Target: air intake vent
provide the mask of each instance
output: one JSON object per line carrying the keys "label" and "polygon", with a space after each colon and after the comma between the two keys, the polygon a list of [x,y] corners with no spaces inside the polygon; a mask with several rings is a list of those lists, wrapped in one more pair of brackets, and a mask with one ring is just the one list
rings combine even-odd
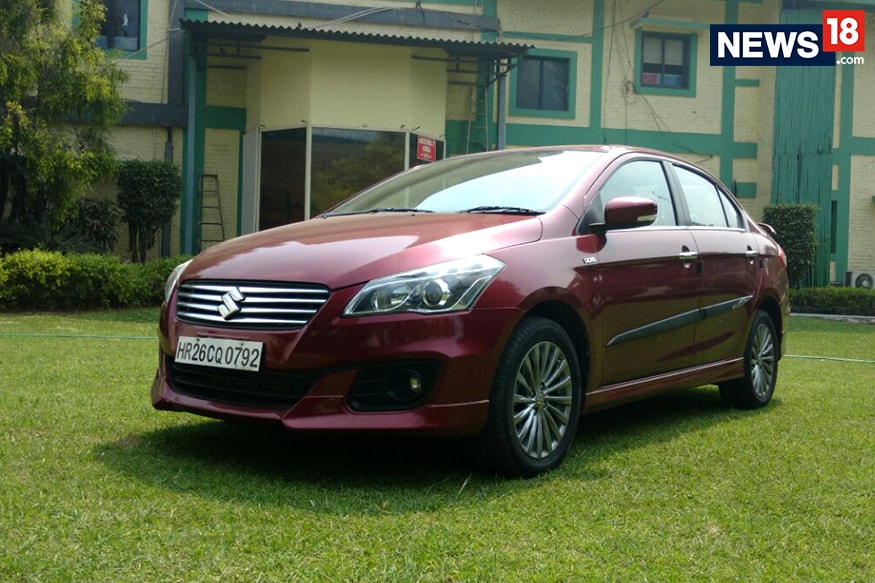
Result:
{"label": "air intake vent", "polygon": [[326,287],[311,284],[240,282],[196,280],[182,283],[179,288],[177,303],[177,318],[183,322],[250,329],[295,329],[306,324],[328,299],[330,292]]}
{"label": "air intake vent", "polygon": [[307,394],[319,379],[319,371],[262,371],[255,373],[234,370],[220,369],[177,363],[170,356],[166,356],[166,368],[171,386],[176,392],[209,401],[235,405],[286,409],[291,407]]}

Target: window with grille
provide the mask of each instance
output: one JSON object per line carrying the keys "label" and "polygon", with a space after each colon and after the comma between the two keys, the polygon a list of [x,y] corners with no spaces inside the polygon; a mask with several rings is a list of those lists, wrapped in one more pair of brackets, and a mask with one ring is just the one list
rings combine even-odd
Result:
{"label": "window with grille", "polygon": [[686,90],[691,89],[691,35],[675,35],[646,32],[642,32],[640,42],[639,86],[643,88],[658,88],[678,90]]}

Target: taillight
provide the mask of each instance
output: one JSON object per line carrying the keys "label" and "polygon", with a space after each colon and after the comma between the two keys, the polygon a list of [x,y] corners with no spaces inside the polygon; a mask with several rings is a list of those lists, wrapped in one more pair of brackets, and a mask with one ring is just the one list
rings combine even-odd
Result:
{"label": "taillight", "polygon": [[787,258],[786,254],[783,249],[780,245],[776,243],[776,245],[778,249],[778,256],[782,264],[786,269],[787,267]]}

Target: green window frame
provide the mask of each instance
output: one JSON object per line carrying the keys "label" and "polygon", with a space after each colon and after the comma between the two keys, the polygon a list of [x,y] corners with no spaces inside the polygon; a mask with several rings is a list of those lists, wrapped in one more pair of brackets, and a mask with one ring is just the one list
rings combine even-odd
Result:
{"label": "green window frame", "polygon": [[[98,46],[109,51],[120,51],[127,54],[128,58],[145,59],[146,55],[147,24],[148,16],[148,0],[101,0],[106,9],[106,20],[97,41]],[[114,27],[116,34],[109,34]]]}
{"label": "green window frame", "polygon": [[636,92],[647,94],[694,97],[696,90],[697,51],[697,37],[695,33],[681,34],[647,31],[639,29],[636,31],[635,80]]}
{"label": "green window frame", "polygon": [[572,51],[533,49],[520,58],[516,66],[512,69],[510,77],[510,115],[517,116],[540,117],[562,119],[575,119],[576,113],[577,53]]}

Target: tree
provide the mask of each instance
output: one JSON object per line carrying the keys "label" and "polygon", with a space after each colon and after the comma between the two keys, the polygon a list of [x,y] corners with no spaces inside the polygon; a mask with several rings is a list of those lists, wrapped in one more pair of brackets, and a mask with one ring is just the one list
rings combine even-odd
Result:
{"label": "tree", "polygon": [[9,205],[9,219],[21,225],[37,227],[58,227],[71,204],[100,177],[108,175],[115,165],[108,139],[110,128],[121,119],[125,105],[118,91],[126,76],[96,44],[105,10],[100,0],[80,0],[71,27],[60,23],[52,2],[41,0],[17,0],[0,2],[0,220],[4,219]]}
{"label": "tree", "polygon": [[131,160],[121,163],[118,172],[118,203],[124,213],[123,220],[129,224],[129,245],[133,261],[142,263],[146,261],[146,251],[154,245],[156,233],[160,227],[171,220],[176,211],[177,204],[181,196],[182,182],[179,170],[172,162],[155,160],[151,161]]}

